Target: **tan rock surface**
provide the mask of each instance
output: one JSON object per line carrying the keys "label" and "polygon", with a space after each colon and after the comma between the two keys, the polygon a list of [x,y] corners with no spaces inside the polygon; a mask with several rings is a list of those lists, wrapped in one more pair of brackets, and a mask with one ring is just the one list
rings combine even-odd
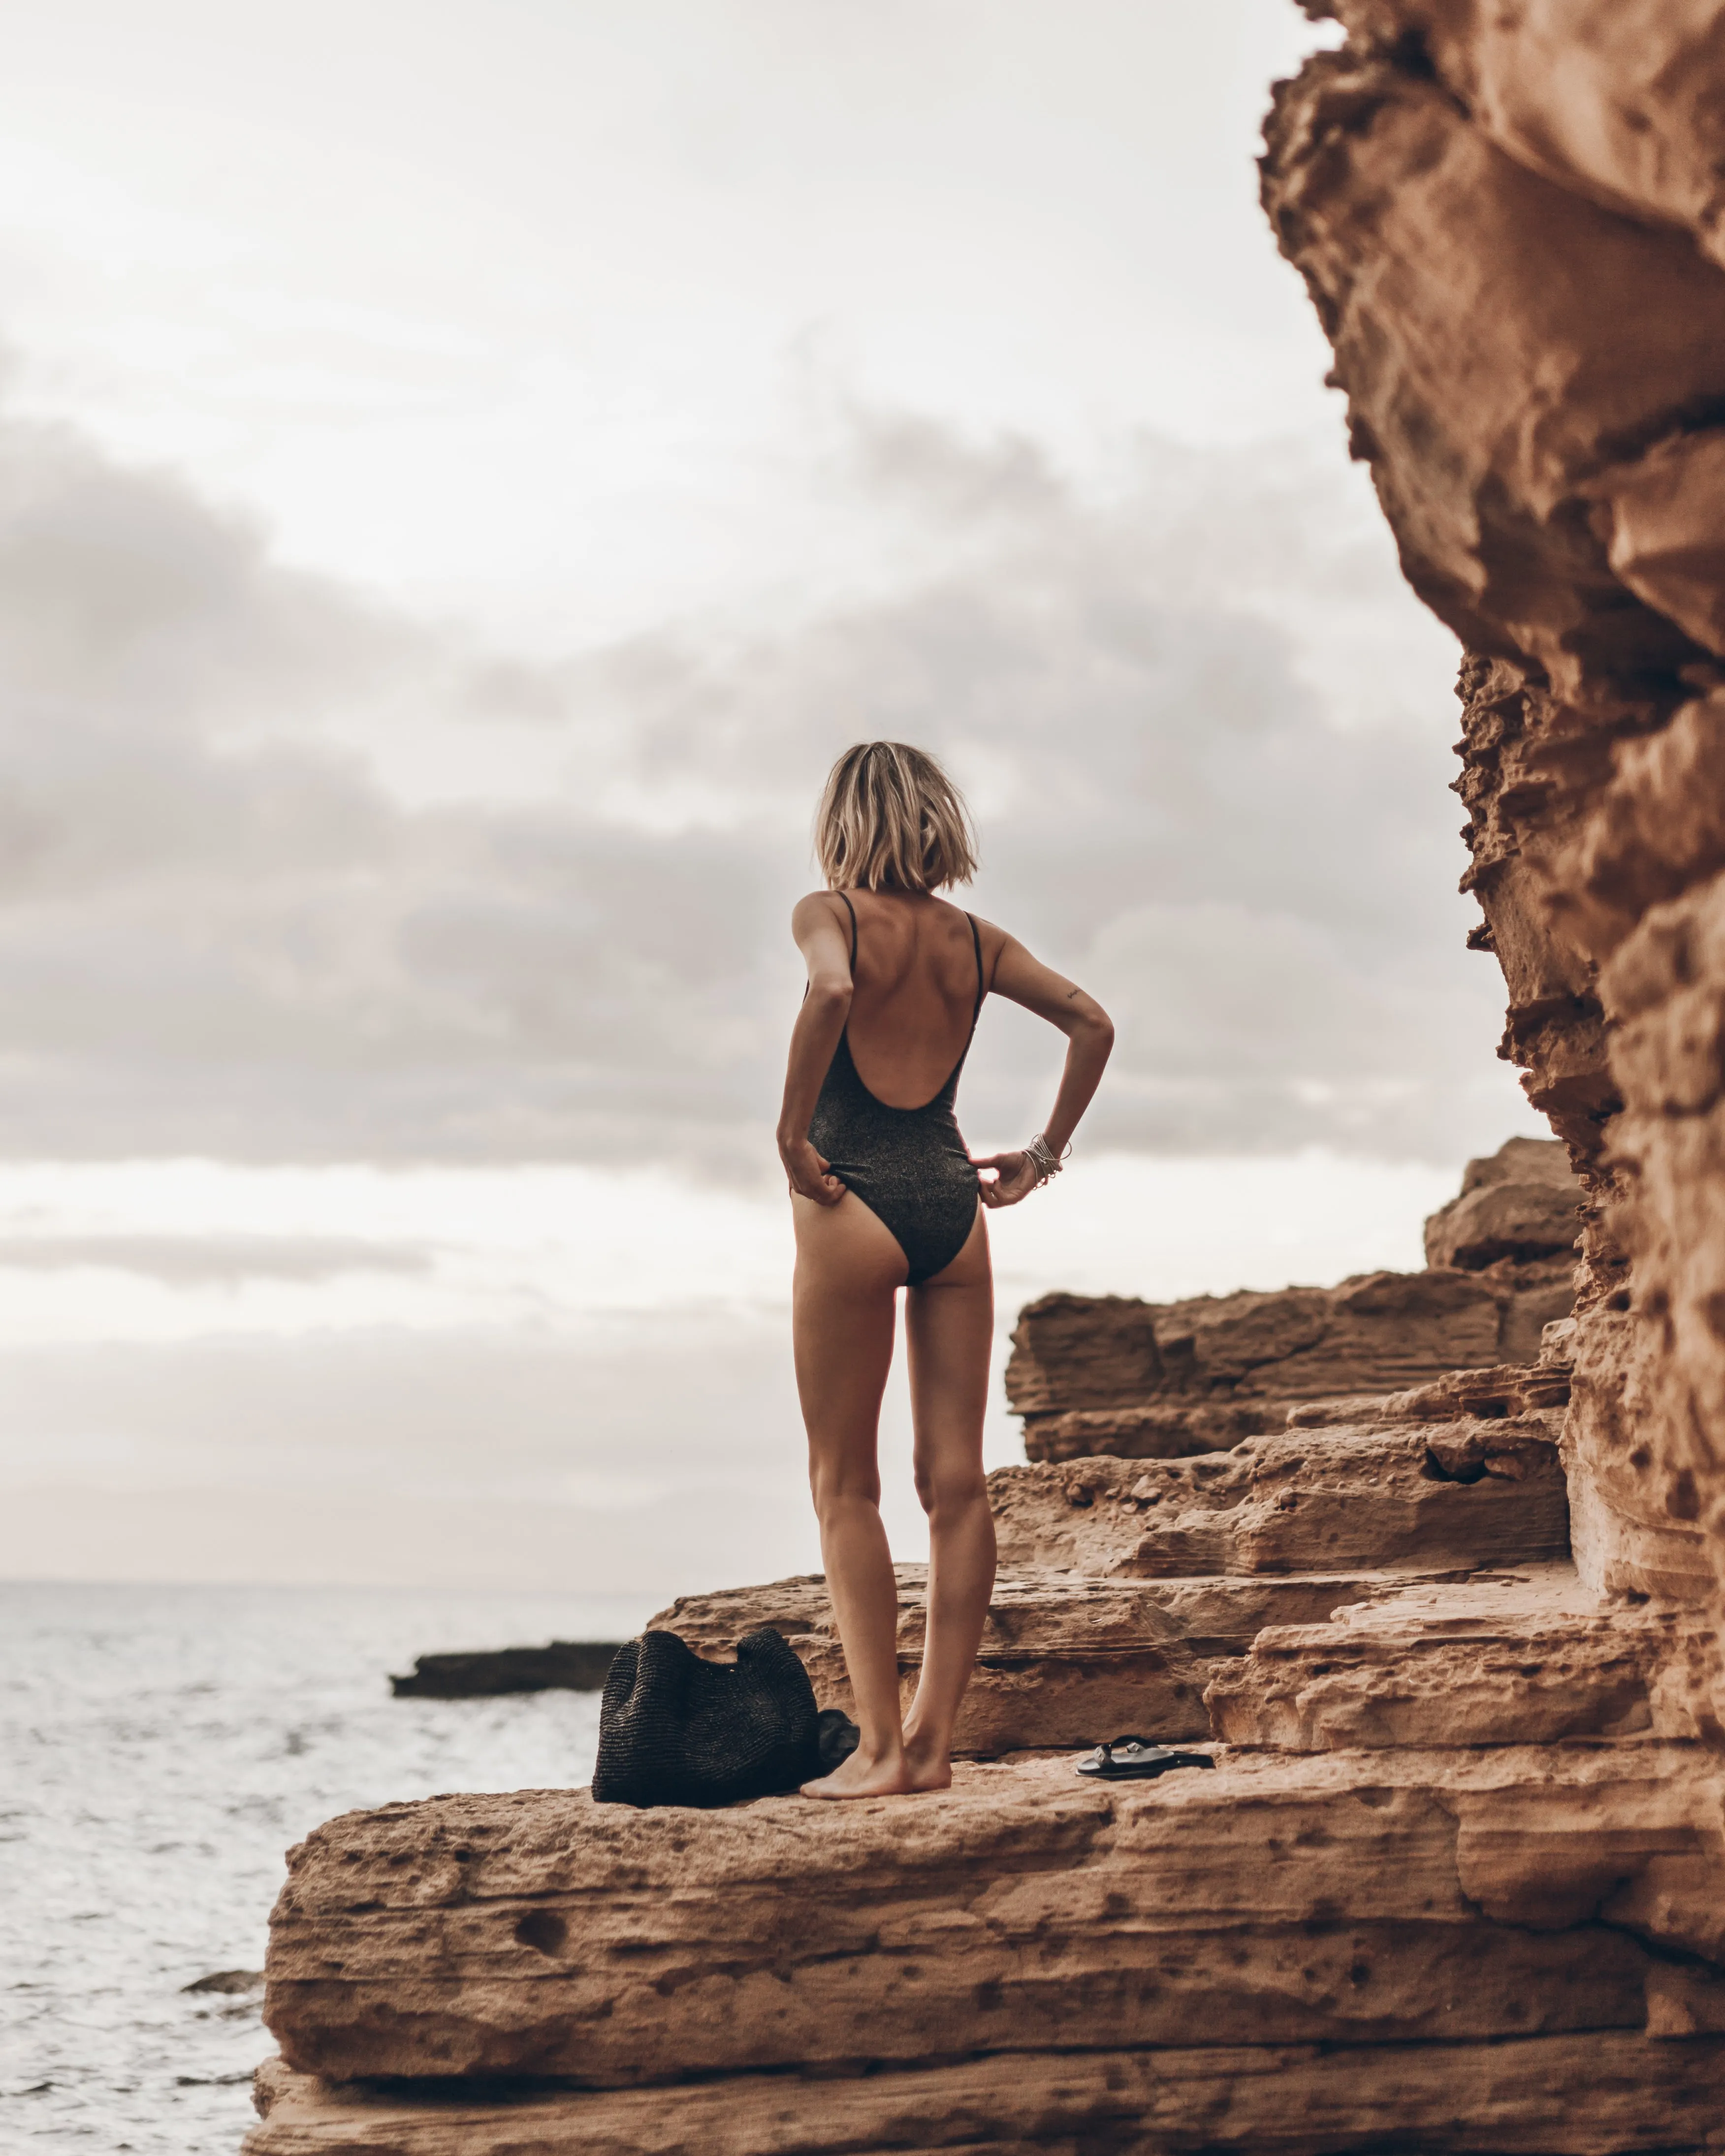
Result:
{"label": "tan rock surface", "polygon": [[1497,952],[1509,993],[1504,1047],[1565,1140],[1588,1188],[1566,1436],[1579,1567],[1594,1587],[1725,1605],[1725,1104],[1719,1091],[1725,1023],[1725,275],[1720,269],[1725,31],[1717,6],[1555,0],[1499,10],[1461,0],[1337,0],[1351,44],[1314,61],[1279,96],[1266,162],[1266,203],[1331,336],[1353,428],[1414,587],[1473,648],[1463,670],[1463,779],[1481,947]]}
{"label": "tan rock surface", "polygon": [[1430,1383],[1396,1394],[1306,1401],[1288,1410],[1286,1426],[1291,1430],[1340,1424],[1373,1427],[1402,1422],[1445,1422],[1465,1419],[1500,1419],[1564,1409],[1571,1399],[1571,1370],[1563,1362],[1532,1365],[1497,1365],[1480,1370],[1455,1370]]}
{"label": "tan rock surface", "polygon": [[1025,1418],[1026,1450],[1033,1459],[1051,1460],[1100,1456],[1148,1459],[1180,1458],[1199,1453],[1229,1450],[1245,1437],[1275,1430],[1286,1421],[1286,1406],[1277,1399],[1168,1401],[1105,1409],[1086,1409]]}
{"label": "tan rock surface", "polygon": [[1245,1753],[1147,1784],[1086,1785],[1064,1761],[961,1768],[949,1793],[817,1810],[793,1797],[712,1815],[593,1805],[584,1792],[444,1798],[335,1820],[296,1848],[273,1920],[265,2018],[290,2066],[333,2078],[549,2076],[612,2087],[783,2066],[822,2073],[990,2052],[1179,2046],[1199,2027],[1210,2044],[1409,2042],[1645,2028],[1650,1984],[1675,1956],[1695,1979],[1693,2014],[1720,1998],[1725,1920],[1721,1768],[1686,1747],[1648,1743],[1592,1749],[1510,1748],[1488,1753],[1362,1752],[1295,1759]]}
{"label": "tan rock surface", "polygon": [[1394,1746],[1490,1746],[1639,1736],[1692,1738],[1697,1732],[1681,1698],[1662,1678],[1686,1653],[1674,1614],[1627,1607],[1602,1609],[1568,1566],[1440,1584],[1340,1609],[1319,1625],[1266,1628],[1245,1657],[1221,1666],[1206,1696],[1216,1735],[1231,1743],[1302,1751]]}
{"label": "tan rock surface", "polygon": [[[1563,1273],[1579,1235],[1582,1189],[1569,1165],[1567,1148],[1557,1141],[1517,1137],[1508,1140],[1494,1155],[1468,1162],[1459,1195],[1426,1219],[1424,1239],[1427,1265],[1479,1270],[1502,1260],[1557,1260]],[[1565,1314],[1568,1297],[1553,1316]]]}
{"label": "tan rock surface", "polygon": [[1178,1461],[1086,1460],[997,1470],[988,1481],[1003,1563],[1016,1567],[1056,1567],[1116,1579],[1234,1572],[1254,1573],[1515,1564],[1568,1556],[1567,1496],[1558,1456],[1556,1417],[1530,1414],[1512,1419],[1294,1431],[1248,1440],[1232,1452]]}
{"label": "tan rock surface", "polygon": [[[1384,1572],[1115,1580],[1062,1571],[1003,1572],[997,1581],[978,1661],[956,1730],[955,1750],[966,1756],[995,1758],[1015,1750],[1083,1747],[1131,1731],[1179,1741],[1209,1736],[1205,1686],[1267,1625],[1322,1623],[1337,1608],[1406,1584],[1406,1575]],[[819,1705],[851,1711],[853,1702],[824,1580],[807,1576],[766,1585],[681,1599],[652,1620],[712,1657],[729,1658],[747,1631],[769,1623],[786,1635],[809,1671]],[[902,1689],[907,1703],[914,1690],[923,1647],[925,1568],[900,1567],[899,1647]]]}
{"label": "tan rock surface", "polygon": [[1034,1460],[1096,1455],[1165,1459],[1231,1447],[1242,1438],[1281,1427],[1291,1404],[1310,1398],[1378,1394],[1435,1380],[1452,1369],[1537,1358],[1543,1326],[1568,1312],[1573,1298],[1566,1262],[1502,1255],[1495,1265],[1361,1276],[1332,1287],[1194,1297],[1166,1305],[1057,1294],[1029,1304],[1021,1313],[1005,1378],[1009,1403],[1024,1419],[1026,1450]]}
{"label": "tan rock surface", "polygon": [[1541,665],[1559,696],[1579,697],[1592,670],[1650,672],[1702,654],[1671,620],[1638,598],[1613,571],[1590,512],[1596,503],[1609,523],[1609,472],[1641,449],[1707,412],[1725,388],[1725,279],[1697,254],[1689,234],[1636,223],[1539,176],[1499,149],[1445,91],[1405,59],[1349,49],[1318,56],[1279,94],[1266,132],[1266,202],[1285,249],[1304,275],[1348,394],[1355,444],[1369,459],[1414,588],[1475,650],[1514,653]]}
{"label": "tan rock surface", "polygon": [[1483,4],[1485,0],[1336,0],[1307,12],[1336,14],[1362,44],[1394,47],[1411,38],[1480,129],[1513,157],[1566,188],[1637,218],[1687,227],[1717,260],[1725,261],[1725,114],[1717,89],[1725,73],[1725,22],[1716,0],[1525,0],[1513,8]]}
{"label": "tan rock surface", "polygon": [[244,2142],[244,2156],[885,2156],[887,2150],[955,2150],[989,2156],[1200,2156],[1235,2150],[1245,2156],[1374,2156],[1414,2143],[1435,2155],[1489,2148],[1506,2156],[1614,2156],[1645,2147],[1651,2125],[1669,2151],[1725,2148],[1725,2041],[1661,2042],[1635,2032],[1599,2031],[1466,2046],[1437,2044],[1022,2052],[843,2081],[747,2074],[670,2090],[516,2092],[488,2102],[331,2087],[275,2065],[262,2076],[268,2115]]}

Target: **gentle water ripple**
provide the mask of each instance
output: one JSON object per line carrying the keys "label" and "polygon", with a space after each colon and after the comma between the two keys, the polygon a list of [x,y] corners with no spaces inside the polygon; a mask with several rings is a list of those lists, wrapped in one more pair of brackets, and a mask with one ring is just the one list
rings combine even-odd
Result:
{"label": "gentle water ripple", "polygon": [[249,2077],[270,2046],[259,2019],[260,1995],[185,1994],[183,1985],[214,1970],[262,1968],[267,1917],[290,1843],[334,1813],[443,1791],[577,1784],[589,1779],[597,1733],[598,1698],[564,1693],[477,1702],[394,1701],[384,1679],[422,1651],[570,1637],[621,1637],[636,1630],[653,1604],[646,1599],[254,1589],[0,1585],[0,2146],[11,2156],[54,2148],[152,2156],[233,2156],[250,2117]]}

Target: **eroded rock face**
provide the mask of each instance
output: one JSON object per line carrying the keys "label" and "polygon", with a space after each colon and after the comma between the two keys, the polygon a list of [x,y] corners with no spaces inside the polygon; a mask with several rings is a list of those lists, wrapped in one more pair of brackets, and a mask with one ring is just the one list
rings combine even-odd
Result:
{"label": "eroded rock face", "polygon": [[[1566,1287],[1553,1313],[1548,1279],[1512,1260],[1476,1273],[1458,1269],[1359,1276],[1337,1286],[1198,1296],[1161,1306],[1124,1298],[1050,1295],[1025,1306],[1017,1326],[1006,1380],[1009,1403],[1024,1419],[1026,1450],[1034,1460],[1104,1455],[1164,1459],[1224,1448],[1284,1426],[1291,1404],[1310,1398],[1388,1393],[1437,1378],[1450,1370],[1537,1355],[1542,1326],[1569,1306]],[[1529,1292],[1538,1307],[1517,1311]]]}
{"label": "eroded rock face", "polygon": [[1725,264],[1725,110],[1717,91],[1725,71],[1725,25],[1714,0],[1526,0],[1512,8],[1476,0],[1333,0],[1333,4],[1307,5],[1308,14],[1336,16],[1363,45],[1392,46],[1409,43],[1466,104],[1474,124],[1517,160],[1571,191],[1635,218],[1688,228],[1714,260]]}
{"label": "eroded rock face", "polygon": [[[1429,1383],[1396,1394],[1304,1401],[1288,1411],[1286,1424],[1290,1430],[1347,1425],[1375,1427],[1401,1422],[1448,1422],[1463,1419],[1501,1419],[1564,1409],[1571,1399],[1573,1373],[1560,1354],[1551,1353],[1539,1363],[1451,1371]],[[1548,1342],[1548,1350],[1562,1343]]]}
{"label": "eroded rock face", "polygon": [[[1517,1261],[1558,1260],[1561,1273],[1573,1268],[1572,1255],[1579,1235],[1581,1188],[1570,1167],[1567,1148],[1558,1141],[1518,1137],[1509,1139],[1494,1155],[1468,1162],[1459,1196],[1426,1219],[1424,1241],[1428,1266],[1481,1270],[1506,1260]],[[1567,1315],[1568,1296],[1553,1316]]]}
{"label": "eroded rock face", "polygon": [[1319,1625],[1266,1628],[1245,1656],[1220,1666],[1206,1696],[1215,1733],[1231,1743],[1295,1752],[1398,1746],[1449,1748],[1699,1735],[1687,1697],[1695,1661],[1712,1652],[1712,1629],[1670,1609],[1601,1605],[1568,1565],[1539,1565],[1433,1585],[1339,1609]]}
{"label": "eroded rock face", "polygon": [[1427,1569],[1561,1559],[1568,1555],[1567,1500],[1554,1416],[1531,1414],[1510,1419],[1304,1430],[1248,1441],[1231,1453],[1175,1461],[1128,1461],[1106,1458],[999,1469],[990,1478],[990,1493],[1004,1563],[1062,1568],[1112,1578],[1372,1568]]}
{"label": "eroded rock face", "polygon": [[[1004,1568],[997,1578],[977,1666],[962,1708],[953,1747],[959,1754],[993,1759],[1018,1750],[1092,1746],[1101,1737],[1143,1728],[1170,1741],[1208,1738],[1212,1729],[1205,1687],[1268,1626],[1322,1624],[1338,1608],[1407,1587],[1409,1574],[1389,1570],[1118,1579],[1068,1570]],[[763,1622],[781,1630],[809,1671],[819,1707],[855,1712],[845,1661],[824,1579],[806,1576],[762,1586],[683,1598],[651,1620],[711,1658],[732,1657],[745,1634]],[[901,1566],[898,1636],[901,1692],[908,1707],[920,1670],[924,1640],[926,1568]]]}
{"label": "eroded rock face", "polygon": [[1087,1457],[1169,1458],[1231,1449],[1243,1439],[1282,1429],[1293,1407],[1315,1398],[1377,1395],[1435,1380],[1461,1368],[1537,1361],[1546,1326],[1570,1314],[1582,1190],[1558,1141],[1517,1138],[1467,1167],[1460,1195],[1426,1222],[1427,1271],[1359,1276],[1337,1286],[1198,1296],[1164,1305],[1115,1296],[1046,1296],[1021,1311],[1005,1378],[1009,1404],[1024,1419],[1027,1453],[1037,1461]]}
{"label": "eroded rock face", "polygon": [[1725,2015],[1725,1847],[1719,1835],[1720,1769],[1691,1748],[1651,1743],[1596,1750],[1507,1747],[1486,1754],[1382,1751],[1293,1758],[1247,1753],[1153,1784],[1088,1787],[1061,1761],[962,1769],[945,1795],[812,1810],[793,1797],[703,1816],[593,1805],[584,1792],[449,1797],[334,1820],[296,1848],[274,1920],[265,2016],[290,2066],[337,2080],[553,2077],[603,2089],[787,2067],[814,2074],[973,2056],[1178,2049],[1201,2029],[1209,2046],[1454,2042],[1645,2030],[1674,1963],[1692,1994],[1691,2016]]}
{"label": "eroded rock face", "polygon": [[1676,2148],[1713,2148],[1725,2043],[1673,2044],[1615,2031],[1525,2040],[1461,2053],[1446,2046],[1221,2046],[1073,2054],[1033,2052],[809,2087],[779,2076],[738,2076],[722,2085],[691,2085],[670,2102],[654,2092],[534,2093],[492,2106],[385,2091],[338,2089],[276,2067],[262,2091],[269,2117],[245,2141],[245,2156],[855,2156],[901,2150],[962,2150],[1002,2156],[1199,2156],[1222,2149],[1256,2156],[1368,2156],[1395,2148],[1495,2149],[1512,2156],[1604,2156],[1629,2148],[1655,2109]]}
{"label": "eroded rock face", "polygon": [[1725,1479],[1725,290],[1720,246],[1725,35],[1716,5],[1548,0],[1505,9],[1462,0],[1336,0],[1350,39],[1281,89],[1267,135],[1264,197],[1285,252],[1305,275],[1348,396],[1354,451],[1368,459],[1410,583],[1464,640],[1464,796],[1484,948],[1496,951],[1510,995],[1504,1047],[1569,1148],[1588,1188],[1566,1455],[1574,1500],[1578,1560],[1592,1585],[1720,1605]]}
{"label": "eroded rock face", "polygon": [[1725,2080],[1725,2041],[1661,2042],[1662,2035],[1689,2034],[1681,1975],[1671,1972],[1659,2029],[1533,2037],[1461,2051],[1449,2045],[1214,2046],[1070,2052],[1038,2051],[811,2083],[782,2075],[747,2075],[664,2091],[518,2092],[487,2102],[362,2086],[335,2087],[274,2063],[259,2076],[263,2122],[245,2140],[245,2156],[860,2156],[896,2151],[949,2150],[1005,2156],[1198,2156],[1219,2150],[1268,2156],[1373,2156],[1390,2148],[1497,2150],[1507,2156],[1599,2156],[1634,2148],[1649,2116],[1657,2115],[1669,2148],[1712,2148]]}

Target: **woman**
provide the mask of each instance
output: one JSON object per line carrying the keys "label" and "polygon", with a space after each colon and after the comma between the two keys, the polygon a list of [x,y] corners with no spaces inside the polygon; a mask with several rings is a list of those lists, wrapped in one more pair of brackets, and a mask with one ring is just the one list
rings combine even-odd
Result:
{"label": "woman", "polygon": [[[993,1327],[993,1287],[983,1208],[1015,1204],[1054,1175],[1106,1065],[1113,1029],[1101,1007],[1005,934],[935,895],[974,875],[973,839],[966,807],[934,758],[901,743],[872,742],[848,749],[829,774],[817,819],[816,850],[829,887],[798,902],[792,930],[808,965],[809,987],[793,1030],[778,1142],[792,1191],[797,1250],[793,1302],[795,1363],[828,1586],[840,1633],[861,1738],[851,1757],[803,1794],[845,1799],[947,1786],[952,1735],[987,1615],[994,1574],[994,1537],[980,1459]],[[1062,1081],[1045,1127],[1025,1148],[972,1160],[957,1129],[953,1098],[983,999],[991,991],[1023,1005],[1067,1035]],[[894,1343],[896,1290],[905,1286],[916,1487],[931,1526],[926,1645],[915,1699],[901,1717],[896,1650],[897,1590],[878,1504],[877,1418]]]}

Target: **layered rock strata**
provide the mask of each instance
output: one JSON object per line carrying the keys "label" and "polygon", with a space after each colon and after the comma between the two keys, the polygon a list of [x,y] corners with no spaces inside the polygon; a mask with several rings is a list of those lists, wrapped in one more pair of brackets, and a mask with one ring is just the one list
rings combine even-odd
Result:
{"label": "layered rock strata", "polygon": [[[273,1927],[267,2019],[282,2045],[249,2156],[550,2156],[550,2152],[982,2150],[1381,2150],[1388,2138],[1431,2148],[1604,2152],[1725,2146],[1725,1775],[1684,1717],[1700,1641],[1662,1612],[1600,1608],[1565,1560],[1559,1370],[1465,1371],[1370,1402],[1308,1403],[1304,1425],[1219,1457],[1032,1464],[990,1478],[1005,1571],[978,1673],[977,1749],[1109,1735],[1116,1726],[1185,1738],[1208,1720],[1216,1768],[1146,1785],[1086,1785],[1062,1757],[960,1768],[947,1795],[819,1810],[785,1799],[716,1815],[594,1808],[583,1792],[443,1799],[336,1820],[297,1851]],[[679,1603],[657,1620],[716,1656],[759,1621],[776,1623],[803,1653],[824,1702],[842,1699],[843,1671],[822,1582],[808,1578]],[[908,1682],[921,1647],[920,1575],[904,1572],[900,1647]],[[1315,1569],[1337,1545],[1370,1569]]]}
{"label": "layered rock strata", "polygon": [[[973,1740],[979,1750],[1111,1735],[1211,1733],[1215,1768],[1148,1784],[1086,1785],[1062,1756],[959,1768],[950,1794],[829,1809],[780,1799],[717,1815],[597,1807],[580,1791],[440,1799],[337,1820],[296,1851],[273,1925],[267,2017],[282,2046],[249,2156],[473,2156],[938,2148],[1156,2152],[1523,2148],[1546,2156],[1725,2147],[1725,1774],[1687,1713],[1710,1642],[1677,1613],[1599,1603],[1566,1562],[1558,1369],[1466,1371],[1372,1402],[1308,1403],[1306,1424],[1222,1456],[1032,1464],[990,1478],[1006,1569],[984,1640]],[[797,1644],[825,1702],[842,1698],[842,1666],[821,1581],[804,1578],[676,1604],[660,1620],[716,1656],[763,1620]],[[904,1573],[900,1652],[908,1682],[921,1645],[918,1574]]]}
{"label": "layered rock strata", "polygon": [[[1321,1624],[1342,1606],[1403,1593],[1413,1582],[1491,1564],[1536,1564],[1568,1557],[1567,1497],[1558,1447],[1566,1383],[1560,1370],[1498,1368],[1450,1373],[1434,1384],[1381,1398],[1306,1404],[1301,1429],[1243,1441],[1230,1452],[1151,1462],[1098,1457],[997,1470],[988,1480],[1002,1568],[954,1743],[960,1753],[993,1758],[1016,1749],[1082,1744],[1135,1727],[1180,1740],[1209,1733],[1205,1689],[1266,1628]],[[719,1594],[683,1598],[654,1619],[710,1656],[727,1657],[755,1625],[775,1625],[798,1652],[822,1704],[851,1708],[848,1681],[823,1581],[810,1576]],[[914,1692],[922,1647],[924,1571],[900,1568],[899,1661],[905,1701]]]}
{"label": "layered rock strata", "polygon": [[[480,2148],[746,2150],[949,2146],[1003,2148],[1112,2147],[1368,2148],[1416,2046],[1444,2052],[1452,2110],[1425,2128],[1428,2147],[1635,2148],[1654,2108],[1672,2146],[1718,2146],[1725,2076],[1725,2027],[1719,1774],[1687,1748],[1648,1743],[1627,1748],[1229,1755],[1219,1769],[1137,1786],[1085,1787],[1062,1762],[961,1769],[951,1793],[914,1804],[886,1799],[814,1815],[795,1799],[708,1817],[593,1807],[583,1792],[446,1799],[335,1820],[296,1851],[274,1928],[268,2015],[290,2068],[326,2083],[384,2078],[440,2087],[560,2082],[535,2124],[493,2108]],[[301,2082],[249,2138],[250,2156],[350,2148],[408,2152],[439,2147],[449,2112],[376,2098],[372,2118]],[[1285,2061],[1312,2082],[1311,2112],[1248,2095],[1234,2112],[1221,2084],[1277,2072]],[[922,2071],[968,2069],[970,2106],[934,2117]],[[1502,2104],[1560,2068],[1563,2106],[1536,2104],[1537,2141]],[[694,2110],[684,2083],[713,2076]]]}
{"label": "layered rock strata", "polygon": [[1155,1459],[1231,1448],[1242,1439],[1281,1429],[1292,1407],[1317,1395],[1373,1395],[1427,1382],[1461,1367],[1535,1362],[1546,1325],[1569,1315],[1581,1191],[1560,1143],[1524,1137],[1467,1165],[1461,1194],[1426,1222],[1427,1271],[1359,1276],[1338,1286],[1199,1296],[1161,1305],[1122,1297],[1046,1296],[1021,1312],[1006,1375],[1009,1401],[1024,1419],[1026,1449],[1033,1460],[1096,1455]]}
{"label": "layered rock strata", "polygon": [[1570,1259],[1579,1235],[1581,1191],[1563,1146],[1558,1141],[1522,1137],[1508,1139],[1495,1154],[1468,1162],[1459,1195],[1426,1219],[1423,1246],[1429,1267],[1485,1270],[1506,1260],[1522,1263],[1558,1260],[1556,1285],[1569,1286]]}
{"label": "layered rock strata", "polygon": [[1725,1556],[1725,281],[1718,240],[1725,20],[1717,5],[1563,0],[1500,10],[1456,0],[1334,0],[1348,40],[1280,90],[1267,135],[1264,197],[1285,252],[1302,272],[1332,346],[1357,454],[1368,460],[1410,583],[1464,640],[1462,780],[1482,948],[1496,952],[1510,995],[1504,1049],[1571,1150],[1589,1195],[1575,1338],[1575,1399],[1566,1436],[1580,1566],[1594,1585],[1689,1600],[1720,1615]]}
{"label": "layered rock strata", "polygon": [[1490,2048],[1441,2043],[1173,2047],[1024,2055],[1009,2072],[986,2058],[811,2084],[778,2075],[740,2076],[677,2089],[570,2094],[519,2090],[480,2100],[323,2082],[274,2064],[259,2073],[258,2097],[269,2123],[248,2140],[253,2156],[860,2156],[872,2151],[962,2150],[979,2156],[1032,2149],[1053,2156],[1378,2156],[1412,2148],[1491,2149],[1504,2156],[1607,2156],[1630,2146],[1654,2102],[1677,2149],[1717,2148],[1721,2080],[1717,2045],[1662,2045],[1651,2088],[1646,2040],[1625,2031],[1529,2038]]}
{"label": "layered rock strata", "polygon": [[[975,1671],[954,1736],[958,1755],[993,1759],[1014,1751],[1094,1744],[1097,1738],[1143,1728],[1168,1739],[1208,1738],[1211,1732],[1205,1690],[1229,1664],[1246,1654],[1265,1627],[1322,1625],[1339,1609],[1406,1588],[1408,1573],[1382,1569],[1257,1577],[1204,1575],[1133,1578],[1030,1566],[1004,1568],[997,1583]],[[713,1658],[729,1659],[743,1635],[763,1622],[780,1629],[804,1663],[821,1706],[855,1710],[824,1581],[809,1576],[724,1594],[685,1598],[653,1620]],[[901,1567],[898,1640],[901,1691],[908,1706],[920,1670],[923,1641],[925,1568]]]}
{"label": "layered rock strata", "polygon": [[1172,1461],[1131,1461],[1102,1458],[1001,1469],[990,1480],[1003,1562],[1071,1568],[1116,1578],[1227,1572],[1257,1573],[1380,1566],[1425,1569],[1536,1561],[1568,1555],[1567,1504],[1554,1415],[1529,1414],[1510,1419],[1304,1430],[1245,1441],[1231,1453]]}
{"label": "layered rock strata", "polygon": [[1227,1742],[1297,1752],[1394,1747],[1472,1747],[1648,1736],[1689,1739],[1700,1736],[1690,1696],[1697,1668],[1717,1652],[1712,1628],[1671,1609],[1602,1607],[1569,1566],[1553,1564],[1410,1589],[1398,1595],[1340,1606],[1318,1625],[1266,1627],[1245,1656],[1219,1669],[1205,1695],[1213,1730]]}

